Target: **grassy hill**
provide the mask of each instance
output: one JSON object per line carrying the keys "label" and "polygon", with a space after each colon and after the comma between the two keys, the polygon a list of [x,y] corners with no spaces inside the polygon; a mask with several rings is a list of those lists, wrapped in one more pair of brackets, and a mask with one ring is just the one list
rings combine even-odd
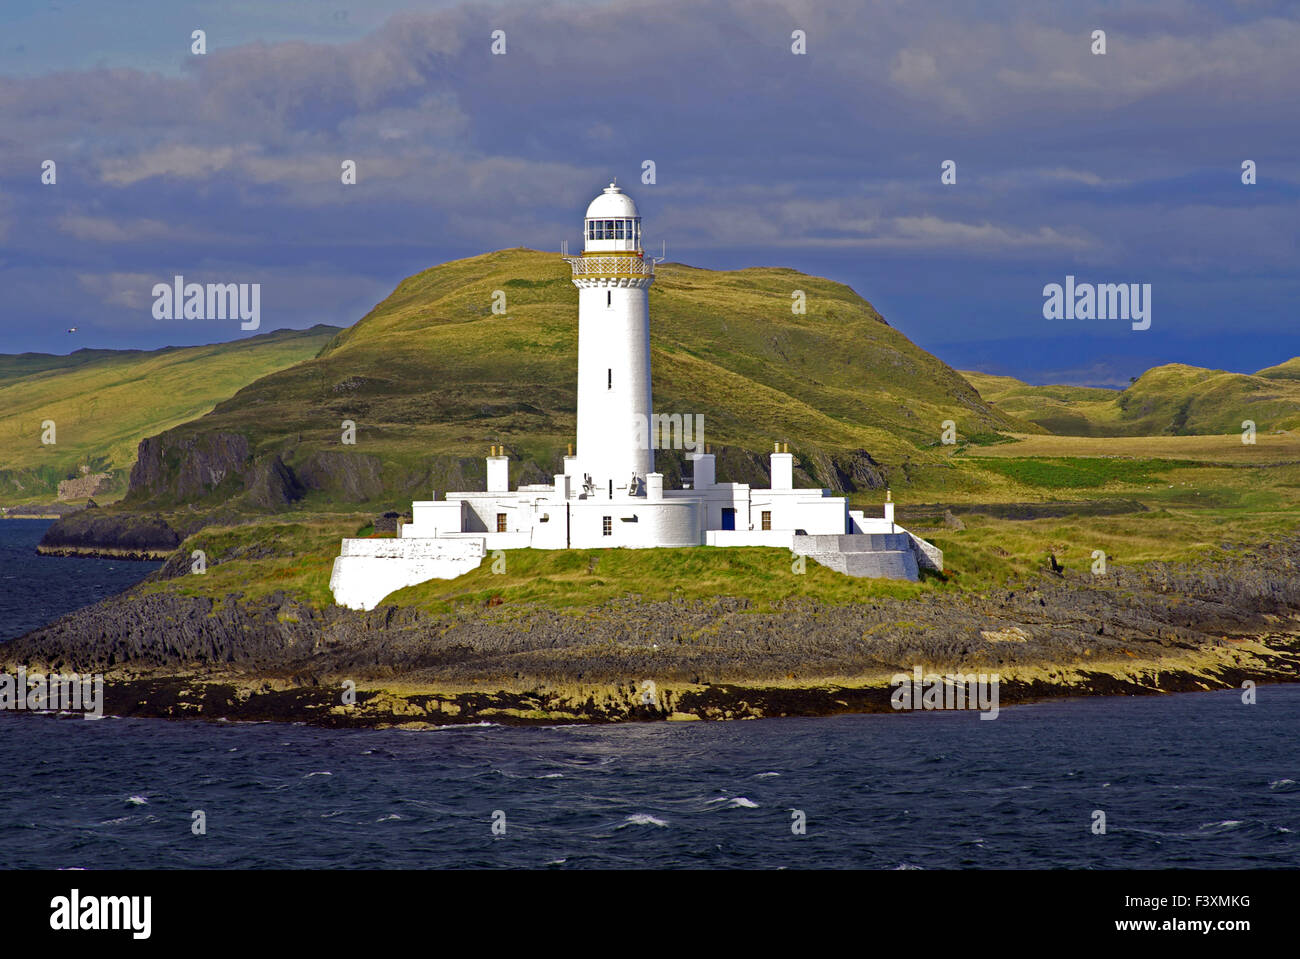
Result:
{"label": "grassy hill", "polygon": [[[398,505],[436,489],[481,487],[482,457],[493,443],[511,451],[513,481],[547,481],[574,436],[577,363],[577,295],[568,266],[557,255],[516,248],[449,263],[413,275],[355,325],[339,334],[317,356],[253,381],[206,416],[170,431],[144,449],[130,501],[162,506],[208,501],[279,509],[291,500],[325,510],[362,502]],[[801,460],[805,483],[847,490],[877,488],[886,484],[967,482],[946,460],[953,448],[938,444],[943,421],[952,419],[964,441],[981,442],[1003,431],[1034,432],[1036,427],[989,408],[959,374],[890,327],[868,303],[846,286],[791,270],[767,268],[717,272],[664,263],[650,292],[654,401],[657,412],[704,415],[706,438],[720,455],[719,478],[765,483],[765,455],[775,441],[788,441]],[[657,462],[672,483],[682,457],[661,453]],[[807,293],[807,315],[790,312],[794,289]],[[343,421],[356,422],[356,445],[342,444]],[[490,311],[497,289],[507,296],[504,316]]]}
{"label": "grassy hill", "polygon": [[[1270,432],[1295,420],[1295,383],[1271,370],[1251,377],[1169,366],[1152,370],[1127,391],[1031,386],[1010,378],[960,374],[908,341],[849,287],[782,268],[716,272],[665,263],[651,290],[651,339],[656,411],[703,415],[721,479],[766,484],[765,457],[773,441],[788,441],[801,467],[796,482],[833,488],[878,512],[882,484],[893,486],[905,522],[945,550],[945,574],[916,584],[847,580],[820,569],[795,577],[782,550],[615,551],[620,555],[517,553],[506,576],[483,570],[406,590],[394,601],[442,610],[487,608],[504,600],[567,607],[633,594],[662,598],[734,595],[771,602],[813,596],[841,603],[950,590],[982,590],[1036,574],[1051,561],[1087,571],[1100,549],[1116,564],[1192,559],[1229,542],[1264,540],[1293,530],[1300,503],[1300,435]],[[143,440],[122,506],[85,511],[55,524],[65,541],[128,547],[145,536],[131,521],[160,512],[175,538],[143,545],[170,559],[148,590],[216,598],[291,596],[318,607],[330,605],[329,578],[340,536],[372,534],[374,515],[437,491],[483,488],[483,455],[493,443],[507,446],[513,483],[549,481],[574,433],[578,297],[565,263],[553,254],[508,250],[445,264],[409,277],[359,322],[297,361],[252,379],[207,413]],[[1254,416],[1261,431],[1258,445],[1241,444],[1239,420]],[[660,452],[656,462],[674,485],[681,456]],[[210,557],[206,575],[186,576],[193,548]],[[959,443],[940,444],[943,421],[956,421]],[[807,293],[807,315],[789,311],[793,290]],[[346,419],[356,423],[356,445],[341,442]],[[496,290],[506,293],[506,313],[491,313]],[[1208,435],[1138,436],[1177,430]]]}
{"label": "grassy hill", "polygon": [[1258,431],[1288,430],[1300,427],[1300,357],[1251,375],[1170,363],[1147,371],[1124,391],[1059,385],[1033,386],[1009,377],[970,372],[962,373],[992,406],[1010,415],[1038,424],[1052,433],[1077,436],[1117,436],[1194,435],[1241,433],[1243,420],[1254,420]]}
{"label": "grassy hill", "polygon": [[[313,356],[338,332],[337,327],[320,325],[304,331],[284,330],[219,344],[148,351],[80,350],[65,356],[32,353],[0,356],[0,435],[4,440],[0,469],[0,498],[11,503],[53,499],[59,481],[77,475],[83,466],[112,474],[118,493],[125,489],[127,472],[135,460],[138,443],[145,437],[204,415],[218,402],[259,377]],[[42,422],[55,421],[55,444],[42,444]]]}

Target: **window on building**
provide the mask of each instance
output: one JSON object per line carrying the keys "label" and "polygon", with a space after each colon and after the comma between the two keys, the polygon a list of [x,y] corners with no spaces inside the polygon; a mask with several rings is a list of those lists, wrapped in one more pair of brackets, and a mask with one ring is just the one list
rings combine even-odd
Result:
{"label": "window on building", "polygon": [[612,391],[612,367],[607,370],[607,389]]}
{"label": "window on building", "polygon": [[765,511],[767,510],[761,512],[761,529],[765,531],[771,531],[771,511]]}
{"label": "window on building", "polygon": [[507,513],[498,513],[496,516],[496,531],[500,533],[507,532]]}
{"label": "window on building", "polygon": [[607,290],[607,307],[612,307],[612,291]]}
{"label": "window on building", "polygon": [[604,516],[602,523],[602,536],[612,536],[612,516]]}
{"label": "window on building", "polygon": [[625,225],[626,221],[622,220],[615,221],[615,239],[625,239]]}

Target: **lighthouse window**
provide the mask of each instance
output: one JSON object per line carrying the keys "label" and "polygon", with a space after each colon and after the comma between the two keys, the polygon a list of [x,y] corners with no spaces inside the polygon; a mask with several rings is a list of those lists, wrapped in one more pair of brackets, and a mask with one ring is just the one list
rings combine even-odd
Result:
{"label": "lighthouse window", "polygon": [[615,239],[624,239],[625,237],[624,233],[625,229],[625,221],[619,219],[615,224]]}
{"label": "lighthouse window", "polygon": [[612,367],[607,370],[607,389],[612,389]]}
{"label": "lighthouse window", "polygon": [[612,305],[612,291],[607,291],[607,307]]}
{"label": "lighthouse window", "polygon": [[602,536],[612,536],[612,516],[604,516],[602,519]]}

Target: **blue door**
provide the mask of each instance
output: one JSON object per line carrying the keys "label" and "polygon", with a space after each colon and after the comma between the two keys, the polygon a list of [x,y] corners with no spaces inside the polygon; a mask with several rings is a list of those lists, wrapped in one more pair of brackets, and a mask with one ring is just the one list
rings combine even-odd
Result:
{"label": "blue door", "polygon": [[736,528],[736,510],[733,508],[723,508],[721,512],[722,525],[722,529],[734,531]]}

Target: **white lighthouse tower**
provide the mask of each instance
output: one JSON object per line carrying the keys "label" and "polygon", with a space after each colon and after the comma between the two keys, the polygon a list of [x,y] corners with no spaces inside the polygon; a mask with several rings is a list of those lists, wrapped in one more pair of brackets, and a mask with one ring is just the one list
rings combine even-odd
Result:
{"label": "white lighthouse tower", "polygon": [[654,471],[653,449],[649,441],[652,407],[649,337],[648,291],[654,277],[654,262],[645,258],[641,240],[641,221],[634,201],[612,182],[589,204],[584,221],[584,253],[569,259],[579,294],[579,320],[576,457],[565,468],[587,497],[611,499],[646,496],[646,477]]}

